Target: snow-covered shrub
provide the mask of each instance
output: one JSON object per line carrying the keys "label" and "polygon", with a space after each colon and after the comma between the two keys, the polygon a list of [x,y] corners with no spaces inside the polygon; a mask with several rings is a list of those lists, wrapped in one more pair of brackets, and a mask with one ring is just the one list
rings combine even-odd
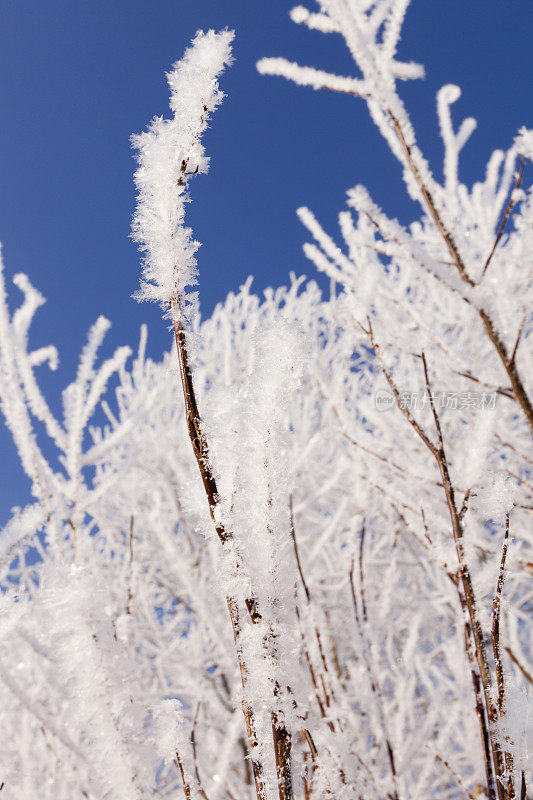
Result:
{"label": "snow-covered shrub", "polygon": [[531,610],[532,413],[529,367],[533,196],[521,186],[525,161],[533,157],[533,134],[523,130],[507,152],[494,152],[484,179],[469,189],[459,181],[458,154],[476,125],[468,119],[455,131],[449,108],[460,92],[450,85],[439,91],[436,105],[445,148],[444,183],[436,182],[420,150],[395,83],[423,75],[421,66],[399,62],[395,54],[407,0],[320,0],[320,11],[293,8],[293,21],[345,38],[361,77],[340,77],[275,58],[259,61],[259,71],[366,99],[372,117],[404,168],[406,190],[420,205],[420,218],[405,228],[377,207],[364,187],[355,187],[340,217],[341,247],[307,208],[298,212],[314,241],[305,245],[307,257],[340,288],[324,299],[315,283],[291,276],[290,285],[255,296],[248,281],[201,322],[194,294],[197,244],[183,222],[190,181],[209,166],[199,137],[222,98],[217,76],[231,61],[232,32],[199,34],[169,75],[172,118],[155,118],[147,132],[136,137],[138,206],[132,229],[145,254],[140,298],[159,301],[173,323],[175,344],[158,364],[145,357],[146,328],[133,355],[127,347],[100,363],[97,356],[109,323],[101,317],[91,329],[74,382],[64,390],[62,419],[52,411],[39,387],[38,371],[57,364],[56,348],[27,349],[29,324],[44,299],[24,275],[14,277],[24,302],[10,315],[2,275],[0,285],[0,399],[36,502],[15,512],[0,536],[0,790],[6,798],[125,800],[185,795],[187,800],[358,798],[525,798],[532,727],[527,705],[532,683]]}

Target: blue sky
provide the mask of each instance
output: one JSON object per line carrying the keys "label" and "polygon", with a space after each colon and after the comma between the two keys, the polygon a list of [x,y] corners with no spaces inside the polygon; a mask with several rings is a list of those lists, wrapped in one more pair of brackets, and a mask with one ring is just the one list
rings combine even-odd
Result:
{"label": "blue sky", "polygon": [[[228,96],[205,138],[212,171],[193,182],[189,221],[203,245],[199,253],[201,306],[203,315],[253,273],[257,290],[287,282],[288,272],[314,274],[300,250],[305,235],[294,214],[298,205],[308,204],[332,231],[347,189],[357,183],[366,184],[377,203],[406,223],[417,211],[401,190],[400,171],[370,122],[362,101],[296,87],[280,79],[260,77],[253,66],[259,57],[280,55],[344,74],[353,74],[353,66],[339,38],[311,32],[290,22],[286,0],[4,0],[0,7],[0,232],[8,279],[18,271],[26,272],[48,300],[33,326],[32,341],[35,345],[54,343],[60,350],[61,366],[57,373],[42,373],[54,406],[59,402],[60,390],[72,379],[88,327],[101,312],[114,323],[103,354],[120,344],[135,344],[141,322],[149,323],[149,353],[157,358],[171,341],[158,309],[130,299],[138,284],[139,256],[128,234],[134,199],[129,134],[142,130],[153,115],[168,111],[168,94],[164,72],[181,54],[198,28],[236,28],[235,64],[221,81]],[[443,154],[436,127],[435,92],[448,81],[462,86],[463,96],[454,107],[457,120],[473,115],[479,126],[464,152],[463,177],[468,184],[480,175],[492,149],[508,146],[520,125],[533,126],[530,43],[533,7],[530,0],[413,0],[407,16],[399,55],[426,64],[427,79],[400,86],[423,148],[438,175]],[[3,421],[0,425],[0,525],[8,520],[10,507],[29,501],[29,489]]]}

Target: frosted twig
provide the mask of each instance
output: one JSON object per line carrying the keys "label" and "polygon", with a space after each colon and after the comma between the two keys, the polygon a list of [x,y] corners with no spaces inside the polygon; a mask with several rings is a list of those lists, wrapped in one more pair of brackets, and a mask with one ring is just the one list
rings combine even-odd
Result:
{"label": "frosted twig", "polygon": [[364,593],[363,550],[366,526],[363,521],[359,545],[359,576],[362,612],[362,621],[360,617],[354,582],[354,561],[353,556],[349,573],[349,579],[351,595],[355,618],[362,645],[363,657],[372,694],[374,697],[387,753],[394,789],[390,800],[400,800],[399,788],[393,748],[387,728],[386,719],[383,707],[383,697],[372,670],[370,650],[364,628],[367,621],[367,613]]}
{"label": "frosted twig", "polygon": [[523,174],[525,162],[525,158],[522,154],[520,158],[520,163],[513,190],[511,192],[510,197],[501,219],[493,246],[486,260],[482,270],[481,276],[478,282],[480,283],[483,279],[485,275],[502,236],[507,222],[515,203],[515,192],[519,189]]}
{"label": "frosted twig", "polygon": [[529,672],[527,668],[520,661],[510,647],[504,645],[504,649],[525,678],[532,686],[533,684],[533,674]]}

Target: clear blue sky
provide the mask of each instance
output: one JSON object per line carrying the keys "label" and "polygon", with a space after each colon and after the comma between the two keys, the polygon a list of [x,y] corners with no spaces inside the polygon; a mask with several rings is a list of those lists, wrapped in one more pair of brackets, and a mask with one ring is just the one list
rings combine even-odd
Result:
{"label": "clear blue sky", "polygon": [[[42,370],[54,404],[75,373],[76,359],[89,326],[101,312],[114,323],[104,354],[119,344],[134,344],[141,322],[149,323],[149,353],[157,358],[170,342],[158,308],[137,304],[129,297],[138,286],[139,258],[128,232],[134,199],[129,135],[142,130],[152,116],[168,110],[168,94],[164,72],[180,55],[198,28],[236,28],[235,64],[221,82],[229,97],[214,117],[205,141],[212,160],[211,173],[193,182],[189,221],[203,245],[199,253],[201,306],[204,314],[251,273],[257,290],[286,282],[290,270],[313,274],[300,249],[305,236],[293,212],[304,203],[332,230],[347,188],[363,182],[383,208],[407,223],[414,211],[402,192],[399,170],[369,120],[362,101],[296,87],[280,79],[260,77],[253,66],[260,56],[279,55],[348,75],[354,70],[340,38],[309,31],[290,22],[286,0],[4,0],[0,7],[0,232],[8,277],[23,270],[49,300],[38,315],[31,339],[35,345],[54,343],[60,348],[61,368],[56,374]],[[436,128],[435,92],[445,82],[462,86],[464,95],[454,107],[456,117],[475,116],[480,126],[464,152],[464,178],[468,183],[480,175],[491,149],[508,146],[520,125],[532,125],[531,54],[532,0],[414,0],[407,14],[400,56],[426,64],[427,80],[400,85],[416,126],[420,143],[439,175],[442,151]],[[29,501],[29,489],[3,421],[0,425],[0,526],[8,519],[11,506]]]}

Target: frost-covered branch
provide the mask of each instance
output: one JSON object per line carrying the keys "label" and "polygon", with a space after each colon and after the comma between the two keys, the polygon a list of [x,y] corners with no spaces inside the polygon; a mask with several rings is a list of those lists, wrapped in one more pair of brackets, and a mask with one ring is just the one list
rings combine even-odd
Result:
{"label": "frost-covered branch", "polygon": [[[472,200],[478,200],[473,210],[464,186],[459,183],[458,172],[459,154],[476,127],[476,121],[469,117],[454,132],[449,106],[460,97],[460,89],[452,85],[445,86],[438,92],[437,105],[441,133],[445,149],[444,164],[444,185],[438,184],[417,144],[415,132],[396,87],[397,78],[423,78],[423,70],[416,65],[403,65],[399,71],[395,60],[402,24],[410,0],[385,0],[368,3],[361,0],[320,0],[321,13],[315,15],[300,5],[291,12],[292,20],[325,33],[341,33],[363,78],[340,77],[309,67],[303,67],[280,58],[264,58],[256,64],[260,73],[286,77],[298,84],[348,93],[366,99],[371,117],[403,167],[405,185],[412,197],[420,202],[460,280],[468,287],[475,288],[484,278],[518,194],[523,164],[518,171],[510,201],[504,206],[513,178],[513,170],[519,150],[514,146],[510,149],[499,185],[493,162],[487,176],[494,194],[492,199],[485,190],[482,200],[490,210],[486,216],[493,224],[488,231],[473,218],[479,218],[479,186],[472,191]],[[476,311],[484,333],[491,344],[510,383],[514,399],[519,405],[533,434],[533,404],[523,377],[513,357],[512,345],[507,345],[501,332],[508,324],[507,320],[499,320],[486,288],[472,294]],[[459,223],[473,239],[464,247],[455,230]],[[327,269],[319,254],[309,247],[306,254],[323,269]],[[477,240],[488,233],[491,238],[491,252]]]}
{"label": "frost-covered branch", "polygon": [[[199,33],[181,62],[177,63],[170,74],[172,120],[154,122],[146,135],[133,140],[139,152],[139,169],[135,176],[139,190],[138,205],[133,224],[134,236],[147,253],[143,274],[158,287],[149,291],[144,283],[140,299],[155,299],[169,304],[176,342],[188,433],[203,484],[215,530],[228,558],[231,572],[226,591],[228,608],[238,653],[244,693],[243,708],[258,798],[264,800],[277,783],[280,800],[292,800],[291,757],[291,736],[280,710],[275,707],[282,690],[278,681],[270,675],[273,685],[271,720],[276,777],[269,777],[265,754],[265,734],[254,710],[253,687],[261,670],[260,660],[267,657],[275,631],[270,630],[252,580],[252,593],[242,601],[235,583],[240,581],[243,569],[235,527],[227,524],[203,422],[198,407],[184,323],[186,287],[195,282],[195,263],[190,229],[183,226],[184,208],[182,193],[187,175],[206,170],[200,136],[206,125],[207,114],[215,108],[222,98],[217,81],[218,75],[231,60],[232,33],[226,31],[218,34],[211,31],[206,34]],[[247,612],[253,628],[261,629],[261,633],[255,633],[243,627],[242,615]],[[186,172],[193,157],[196,163],[194,173]],[[250,447],[245,441],[239,441],[239,447]]]}
{"label": "frost-covered branch", "polygon": [[[459,155],[475,125],[469,119],[455,130],[450,111],[459,90],[444,86],[436,102],[445,149],[443,182],[433,179],[396,91],[397,81],[421,76],[421,68],[403,61],[397,47],[407,3],[399,0],[323,0],[314,12],[299,6],[290,14],[297,24],[344,37],[360,70],[336,85],[368,92],[369,109],[404,168],[407,190],[420,201],[421,215],[408,226],[386,216],[363,186],[348,190],[348,208],[339,215],[342,248],[306,207],[298,212],[311,237],[304,251],[333,284],[329,298],[302,276],[257,296],[249,279],[201,321],[191,290],[196,277],[196,243],[184,217],[190,181],[208,166],[200,137],[221,97],[217,75],[230,60],[231,32],[199,34],[170,74],[172,114],[135,139],[139,160],[134,233],[145,255],[140,297],[160,301],[173,323],[175,342],[158,360],[147,357],[147,327],[143,326],[137,347],[105,355],[108,321],[100,317],[91,328],[61,409],[47,400],[42,373],[59,362],[54,346],[34,346],[31,321],[44,300],[25,275],[14,278],[23,300],[14,311],[0,282],[0,404],[34,494],[30,505],[14,509],[0,536],[0,729],[2,733],[1,796],[45,800],[185,797],[189,800],[365,800],[455,800],[459,796],[504,800],[525,795],[532,778],[528,757],[533,663],[531,604],[533,482],[530,431],[517,385],[530,397],[532,196],[526,183],[533,136],[524,129],[507,152],[495,151],[482,180],[467,188],[460,180]],[[332,77],[279,63],[279,71],[320,87]]]}

